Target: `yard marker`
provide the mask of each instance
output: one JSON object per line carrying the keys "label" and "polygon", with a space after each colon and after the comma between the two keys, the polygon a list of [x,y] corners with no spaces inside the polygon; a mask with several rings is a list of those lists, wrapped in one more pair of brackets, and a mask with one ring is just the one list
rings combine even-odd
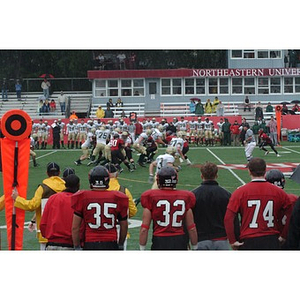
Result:
{"label": "yard marker", "polygon": [[[241,185],[245,185],[246,183],[237,175],[233,172],[231,168],[223,167],[226,169],[235,177],[243,184]],[[221,164],[226,165],[221,159],[208,148],[205,149],[212,154]]]}
{"label": "yard marker", "polygon": [[23,232],[25,216],[25,211],[14,207],[14,203],[11,196],[13,188],[17,188],[20,196],[25,197],[26,199],[28,180],[29,159],[30,151],[30,139],[29,139],[32,127],[32,122],[30,116],[25,111],[19,110],[8,110],[3,116],[1,120],[1,131],[4,136],[1,140],[2,167],[3,171],[3,186],[5,198],[5,213],[7,228],[7,237],[9,250],[22,250],[23,238]]}

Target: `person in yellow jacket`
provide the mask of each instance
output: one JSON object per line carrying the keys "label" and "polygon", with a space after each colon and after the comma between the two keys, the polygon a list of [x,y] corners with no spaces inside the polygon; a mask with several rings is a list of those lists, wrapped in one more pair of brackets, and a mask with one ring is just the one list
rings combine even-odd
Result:
{"label": "person in yellow jacket", "polygon": [[204,108],[205,114],[211,114],[212,112],[212,107],[213,107],[211,102],[210,99],[207,99],[206,103]]}
{"label": "person in yellow jacket", "polygon": [[0,198],[0,211],[2,211],[5,207],[5,198],[3,194]]}
{"label": "person in yellow jacket", "polygon": [[[110,177],[109,186],[107,190],[110,190],[119,191],[125,194],[126,194],[129,199],[129,203],[128,208],[129,212],[128,214],[128,218],[131,218],[136,215],[137,211],[137,208],[135,202],[133,201],[133,197],[129,189],[121,185],[118,181],[118,177],[119,171],[117,167],[113,164],[112,163],[108,163],[103,166],[108,170]],[[130,236],[127,232],[127,237],[124,243],[124,250],[126,250],[127,244],[127,239],[131,237]]]}
{"label": "person in yellow jacket", "polygon": [[37,237],[39,241],[41,250],[45,250],[47,239],[43,238],[40,232],[40,228],[39,228],[41,217],[42,211],[45,205],[48,198],[52,195],[56,193],[61,192],[65,189],[65,181],[59,177],[60,173],[60,167],[54,162],[50,162],[47,166],[47,172],[48,178],[44,179],[42,183],[38,187],[32,199],[28,200],[19,196],[17,189],[14,189],[12,193],[12,197],[15,201],[14,206],[18,208],[22,209],[26,211],[35,211],[36,215],[36,220],[31,221],[36,223],[37,233]]}
{"label": "person in yellow jacket", "polygon": [[99,105],[97,110],[96,113],[96,117],[99,119],[104,118],[105,112],[102,108],[101,105]]}

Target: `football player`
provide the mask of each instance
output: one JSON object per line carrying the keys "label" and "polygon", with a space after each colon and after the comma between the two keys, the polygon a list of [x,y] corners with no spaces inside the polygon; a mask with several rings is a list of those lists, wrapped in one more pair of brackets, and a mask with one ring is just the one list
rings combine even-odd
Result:
{"label": "football player", "polygon": [[[289,197],[283,190],[273,185],[265,180],[266,168],[266,162],[260,158],[253,158],[249,161],[248,170],[252,181],[235,190],[232,194],[229,201],[224,221],[227,236],[231,245],[232,249],[236,250],[240,249],[247,250],[280,250],[280,243],[287,237],[287,225],[281,230],[282,226],[280,219],[284,213],[287,217],[287,224],[291,213],[292,205]],[[234,220],[238,212],[241,218],[240,236],[238,240],[235,236],[234,227]]]}
{"label": "football player", "polygon": [[96,139],[94,134],[96,130],[97,129],[93,128],[92,131],[87,133],[87,137],[85,141],[81,146],[82,152],[82,154],[78,160],[77,160],[73,162],[77,165],[81,165],[83,161],[90,157],[89,149],[93,147],[93,146],[96,142]]}
{"label": "football player", "polygon": [[[149,177],[148,182],[152,185],[151,189],[158,189],[158,186],[156,181],[154,181],[154,178],[157,174],[163,167],[168,166],[172,167],[178,170],[179,169],[174,166],[176,150],[174,147],[169,146],[166,150],[165,154],[162,154],[157,157],[156,160],[151,163],[149,167]],[[154,168],[156,168],[156,170],[155,175],[154,174]]]}
{"label": "football player", "polygon": [[264,147],[266,146],[270,146],[270,147],[275,153],[277,157],[281,157],[280,156],[275,148],[273,143],[269,136],[265,133],[264,134],[263,128],[260,128],[258,132],[259,132],[259,138],[261,141],[259,148],[264,151],[265,151],[265,155],[268,155],[269,153],[269,151]]}
{"label": "football player", "polygon": [[[108,191],[109,183],[110,179],[108,170],[102,166],[95,166],[89,173],[90,190],[81,190],[71,196],[71,201],[74,212],[72,227],[72,238],[75,251],[76,250],[81,250],[81,243],[80,239],[81,223],[84,222],[84,233],[85,239],[83,243],[83,250],[116,250],[123,249],[123,245],[127,235],[128,225],[128,197],[119,191]],[[117,234],[117,223],[120,227],[120,235]]]}
{"label": "football player", "polygon": [[[141,196],[141,205],[144,207],[139,240],[140,246],[140,250],[145,250],[147,242],[151,221],[153,222],[153,233],[151,250],[187,250],[189,241],[190,239],[192,245],[192,249],[196,249],[197,245],[197,233],[192,211],[192,209],[195,205],[195,196],[192,192],[185,190],[177,190],[176,185],[178,181],[177,173],[175,169],[167,166],[162,168],[158,173],[156,178],[159,189],[145,191]],[[188,233],[188,239],[185,233],[185,227]]]}

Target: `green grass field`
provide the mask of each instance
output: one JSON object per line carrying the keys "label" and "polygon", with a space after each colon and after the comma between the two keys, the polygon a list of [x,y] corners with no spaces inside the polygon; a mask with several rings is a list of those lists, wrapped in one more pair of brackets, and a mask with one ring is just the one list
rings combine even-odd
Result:
{"label": "green grass field", "polygon": [[[193,164],[192,166],[183,165],[182,169],[179,173],[179,183],[176,188],[181,189],[191,190],[198,186],[201,182],[200,174],[198,165],[206,161],[210,161],[219,165],[218,181],[221,186],[232,192],[239,186],[249,181],[250,179],[248,171],[245,167],[246,161],[243,147],[195,147],[191,146],[188,156]],[[85,165],[77,166],[73,163],[81,154],[80,150],[47,150],[37,150],[37,159],[39,166],[35,169],[30,161],[29,180],[27,198],[31,199],[37,187],[46,176],[46,167],[47,163],[54,161],[59,164],[62,170],[66,167],[70,166],[74,168],[76,173],[81,179],[81,189],[88,189],[88,171],[92,168]],[[300,146],[295,143],[284,142],[281,147],[276,147],[281,157],[276,157],[270,148],[269,156],[264,156],[264,152],[256,148],[253,154],[257,157],[261,157],[265,159],[269,167],[280,168],[285,172],[291,172],[293,167],[297,166],[300,160]],[[118,177],[121,184],[129,188],[134,198],[140,197],[141,193],[150,188],[151,186],[148,182],[148,168],[143,168],[138,166],[135,172],[129,173],[125,167],[123,173]],[[24,228],[24,237],[23,250],[39,250],[39,245],[35,234]],[[139,231],[138,222],[132,222],[131,227],[137,223],[136,227],[128,229],[132,237],[128,241],[128,250],[139,250]],[[1,241],[2,250],[7,250],[7,241],[5,225],[5,211],[0,212]],[[291,180],[287,179],[285,191],[289,193],[300,194],[300,185]],[[141,220],[142,212],[142,207],[138,204],[138,211],[133,220]],[[29,221],[33,215],[33,212],[26,212],[26,217],[25,222]],[[149,232],[149,237],[147,247],[149,249],[151,242],[151,232]],[[164,148],[159,148],[159,154],[164,152]],[[3,189],[1,184],[0,192],[3,193]],[[138,157],[134,154],[135,161]],[[1,181],[3,175],[0,173]],[[231,164],[235,166],[227,166]]]}

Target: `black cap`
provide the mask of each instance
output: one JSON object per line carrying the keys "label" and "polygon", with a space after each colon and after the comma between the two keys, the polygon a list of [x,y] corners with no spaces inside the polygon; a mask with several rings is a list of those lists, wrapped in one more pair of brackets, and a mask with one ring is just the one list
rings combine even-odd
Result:
{"label": "black cap", "polygon": [[74,174],[71,174],[65,178],[65,184],[66,188],[73,188],[77,187],[80,181],[79,177],[78,176]]}
{"label": "black cap", "polygon": [[51,172],[55,171],[58,172],[60,171],[60,167],[55,162],[51,162],[49,163],[48,163],[47,167],[47,171],[48,173]]}
{"label": "black cap", "polygon": [[72,168],[68,167],[64,169],[63,173],[63,177],[64,179],[70,175],[73,174],[75,174],[75,170]]}

